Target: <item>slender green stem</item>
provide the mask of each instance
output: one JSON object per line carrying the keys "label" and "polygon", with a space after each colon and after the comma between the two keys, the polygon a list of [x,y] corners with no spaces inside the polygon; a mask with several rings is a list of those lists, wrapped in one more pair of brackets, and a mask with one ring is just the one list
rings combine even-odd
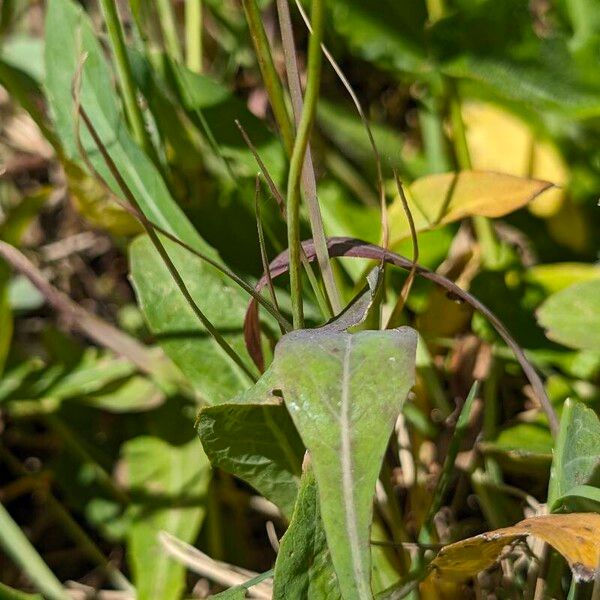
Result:
{"label": "slender green stem", "polygon": [[115,0],[100,0],[100,4],[104,17],[114,57],[114,62],[123,98],[126,116],[134,138],[140,147],[156,162],[156,153],[145,125],[141,109],[137,100],[137,93],[125,45],[124,36],[116,7]]}
{"label": "slender green stem", "polygon": [[186,64],[189,69],[198,73],[202,73],[202,43],[203,21],[202,0],[185,0],[185,23],[186,45]]}
{"label": "slender green stem", "polygon": [[300,270],[299,187],[305,155],[315,115],[319,91],[321,74],[321,42],[323,34],[324,20],[323,0],[312,0],[311,16],[313,31],[309,42],[307,72],[308,79],[305,93],[304,104],[298,127],[290,164],[287,189],[288,221],[288,244],[290,255],[290,277],[294,328],[303,327],[302,296]]}
{"label": "slender green stem", "polygon": [[[316,179],[309,142],[306,148],[302,173],[302,183],[317,259],[322,275],[325,291],[333,312],[338,313],[342,310],[340,294],[336,284],[328,253],[326,238],[317,192]],[[288,0],[277,0],[277,7],[286,66],[287,77],[296,127],[299,126],[303,109],[303,101],[301,84],[298,69],[294,39],[289,9]]]}
{"label": "slender green stem", "polygon": [[287,109],[282,85],[274,65],[268,39],[262,21],[260,12],[256,0],[242,0],[247,22],[259,65],[260,70],[278,128],[281,134],[284,146],[288,155],[291,155],[294,144],[294,136],[291,121]]}
{"label": "slender green stem", "polygon": [[156,6],[161,26],[165,48],[171,58],[178,62],[182,62],[183,58],[175,17],[171,3],[171,0],[156,0]]}
{"label": "slender green stem", "polygon": [[[450,94],[450,114],[453,131],[453,138],[457,161],[461,170],[468,170],[472,169],[472,164],[467,141],[464,123],[462,116],[460,100],[456,87],[453,82],[449,82]],[[481,246],[483,259],[488,266],[493,266],[499,263],[499,243],[491,220],[482,216],[474,216],[472,220],[476,235]]]}

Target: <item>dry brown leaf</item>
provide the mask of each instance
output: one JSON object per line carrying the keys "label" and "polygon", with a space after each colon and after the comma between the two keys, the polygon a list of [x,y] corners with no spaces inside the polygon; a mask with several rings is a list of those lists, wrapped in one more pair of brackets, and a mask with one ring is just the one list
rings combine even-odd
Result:
{"label": "dry brown leaf", "polygon": [[495,563],[505,546],[520,538],[532,535],[542,539],[562,554],[569,564],[576,579],[582,581],[591,581],[600,562],[600,514],[592,513],[574,513],[561,515],[557,514],[528,518],[511,527],[494,530],[444,547],[431,563],[432,572],[429,577],[450,581],[464,581]]}
{"label": "dry brown leaf", "polygon": [[[408,200],[415,226],[418,231],[430,229],[438,225],[449,223],[469,216],[478,215],[494,218],[503,216],[524,206],[544,192],[553,188],[553,184],[545,181],[486,171],[462,171],[458,173],[448,173],[426,176],[415,181],[407,189]],[[392,244],[401,240],[411,233],[400,199],[396,198],[390,209],[389,216]]]}

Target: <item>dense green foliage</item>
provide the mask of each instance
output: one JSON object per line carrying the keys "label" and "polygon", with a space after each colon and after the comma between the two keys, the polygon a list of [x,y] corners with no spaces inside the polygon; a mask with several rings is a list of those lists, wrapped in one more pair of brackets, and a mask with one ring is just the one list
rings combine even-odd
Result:
{"label": "dense green foliage", "polygon": [[600,3],[596,0],[264,0],[0,1],[0,548],[0,598],[115,597],[160,600],[194,597],[299,599],[600,598],[600,291],[598,191],[600,187]]}

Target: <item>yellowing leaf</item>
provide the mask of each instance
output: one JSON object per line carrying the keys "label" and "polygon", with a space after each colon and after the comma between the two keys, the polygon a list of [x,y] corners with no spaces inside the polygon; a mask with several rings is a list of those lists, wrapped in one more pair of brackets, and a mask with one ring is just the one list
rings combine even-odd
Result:
{"label": "yellowing leaf", "polygon": [[142,226],[113,199],[105,188],[75,163],[64,159],[63,166],[66,176],[69,190],[74,204],[77,210],[91,225],[118,235],[128,236],[141,233]]}
{"label": "yellowing leaf", "polygon": [[[494,218],[503,216],[524,206],[552,188],[553,184],[546,181],[513,176],[505,174],[483,171],[462,171],[458,173],[448,173],[432,175],[421,178],[412,183],[407,190],[408,201],[416,228],[420,231],[475,215],[479,215]],[[389,215],[392,243],[396,243],[410,234],[409,225],[398,197],[391,206]]]}
{"label": "yellowing leaf", "polygon": [[498,558],[505,546],[520,538],[532,535],[540,538],[553,547],[565,557],[573,572],[574,577],[580,581],[591,581],[600,562],[600,514],[592,513],[574,513],[570,514],[554,514],[526,519],[511,527],[494,530],[444,547],[431,563],[432,572],[429,577],[452,581],[463,581],[492,565]]}
{"label": "yellowing leaf", "polygon": [[[561,186],[568,182],[568,170],[560,155],[552,144],[544,141],[536,140],[534,134],[525,122],[512,114],[493,105],[479,102],[464,103],[462,110],[466,129],[467,141],[473,166],[476,170],[490,170],[518,176],[528,176],[551,181]],[[528,208],[539,217],[549,217],[558,211],[564,199],[564,189],[555,188],[532,202]]]}

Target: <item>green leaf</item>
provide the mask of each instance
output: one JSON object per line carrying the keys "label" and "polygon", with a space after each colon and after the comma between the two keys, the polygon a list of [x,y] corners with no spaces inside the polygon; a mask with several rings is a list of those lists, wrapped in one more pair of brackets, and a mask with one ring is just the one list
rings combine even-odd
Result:
{"label": "green leaf", "polygon": [[198,418],[198,432],[205,451],[213,466],[218,467],[244,480],[280,508],[285,515],[291,515],[298,491],[304,447],[284,406],[279,404],[259,403],[247,403],[234,404],[229,403],[202,409]]}
{"label": "green leaf", "polygon": [[[159,254],[147,236],[141,236],[130,245],[130,267],[132,280],[140,307],[152,331],[167,354],[180,369],[207,403],[212,404],[221,403],[247,387],[249,383],[247,376],[231,360],[200,323],[180,291]],[[247,356],[243,340],[242,327],[246,306],[244,292],[213,267],[169,240],[163,240],[164,246],[194,299],[207,317],[241,356]]]}
{"label": "green leaf", "polygon": [[548,338],[573,348],[600,351],[600,280],[595,279],[588,281],[580,282],[550,296],[537,311],[537,317],[541,326],[545,328]]}
{"label": "green leaf", "polygon": [[313,471],[309,467],[302,477],[301,487],[290,525],[282,539],[276,561],[273,595],[274,600],[300,600],[306,598],[314,598],[341,599],[341,594],[328,547],[320,511],[318,493]]}
{"label": "green leaf", "polygon": [[596,265],[588,263],[562,262],[560,263],[536,265],[529,268],[526,273],[526,278],[528,282],[541,286],[547,294],[551,294],[562,290],[576,283],[596,279],[600,279],[600,268]]}
{"label": "green leaf", "polygon": [[[74,76],[83,56],[87,56],[83,67],[81,79],[81,102],[105,147],[142,210],[149,219],[198,249],[215,255],[214,251],[203,241],[169,193],[161,176],[150,160],[131,138],[120,110],[111,84],[112,74],[106,62],[96,34],[87,15],[71,0],[49,0],[46,18],[45,66],[47,98],[53,114],[55,125],[67,158],[81,166],[75,139],[72,96],[71,91]],[[96,169],[108,183],[114,193],[121,197],[122,193],[110,172],[90,135],[82,124],[82,143]]]}
{"label": "green leaf", "polygon": [[129,511],[132,521],[127,533],[128,552],[137,593],[138,600],[175,600],[180,598],[185,586],[185,570],[183,565],[172,560],[161,547],[158,536],[161,531],[165,531],[188,543],[193,543],[199,531],[205,512],[205,497],[210,479],[210,470],[208,461],[196,439],[191,440],[179,445],[172,444],[157,437],[141,436],[128,441],[122,449],[132,503]]}
{"label": "green leaf", "polygon": [[594,411],[580,402],[566,400],[561,419],[561,426],[553,458],[548,495],[548,504],[551,511],[560,508],[563,496],[573,496],[572,489],[579,486],[600,487],[600,421]]}
{"label": "green leaf", "polygon": [[372,596],[371,588],[370,531],[373,495],[384,452],[403,401],[414,381],[416,336],[412,329],[403,328],[389,331],[365,331],[355,334],[326,331],[297,331],[283,337],[276,348],[273,369],[289,411],[310,453],[319,491],[321,513],[333,562],[344,598],[368,598]]}

